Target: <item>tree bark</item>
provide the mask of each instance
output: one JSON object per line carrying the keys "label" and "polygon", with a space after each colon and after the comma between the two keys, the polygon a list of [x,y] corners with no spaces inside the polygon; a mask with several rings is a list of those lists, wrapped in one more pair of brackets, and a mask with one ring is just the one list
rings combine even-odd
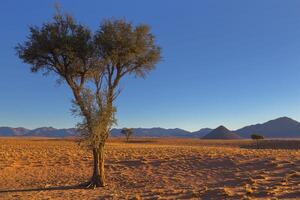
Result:
{"label": "tree bark", "polygon": [[103,187],[105,186],[105,182],[104,165],[104,146],[100,146],[99,148],[93,148],[93,156],[94,162],[93,169],[93,173],[90,184],[87,186],[90,188]]}
{"label": "tree bark", "polygon": [[100,186],[103,187],[106,185],[105,175],[104,170],[104,146],[101,146],[100,149],[99,155],[99,159],[100,163],[99,161],[100,175],[100,184],[101,182]]}

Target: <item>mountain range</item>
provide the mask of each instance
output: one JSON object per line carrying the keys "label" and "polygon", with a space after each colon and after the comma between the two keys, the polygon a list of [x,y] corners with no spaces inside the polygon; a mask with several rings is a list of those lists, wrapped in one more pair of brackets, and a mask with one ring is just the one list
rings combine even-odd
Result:
{"label": "mountain range", "polygon": [[[260,134],[267,138],[300,138],[300,123],[290,118],[286,117],[282,117],[261,124],[257,124],[244,127],[240,129],[231,131],[238,135],[242,138],[249,138],[253,133]],[[48,137],[73,137],[79,135],[75,128],[63,129],[58,129],[51,127],[43,127],[31,130],[21,127],[17,128],[5,127],[0,127],[0,136],[25,136]],[[176,128],[172,129],[168,129],[157,127],[155,128],[133,128],[134,135],[140,137],[170,137],[193,138],[200,138],[204,137],[208,134],[213,131],[213,129],[207,128],[200,129],[199,131],[191,132],[182,129]],[[111,137],[116,137],[121,136],[121,129],[114,128],[111,132]],[[229,135],[224,132],[229,132],[223,128],[226,127],[219,127],[221,131],[220,134]]]}
{"label": "mountain range", "polygon": [[63,129],[58,129],[51,127],[43,127],[35,129],[32,130],[21,127],[17,128],[5,127],[0,127],[0,136],[27,136],[46,137],[70,137],[78,135],[78,134],[75,128]]}
{"label": "mountain range", "polygon": [[300,123],[297,121],[287,117],[282,117],[277,119],[268,121],[268,122],[261,124],[251,125],[237,130],[234,132],[238,134],[241,136],[246,138],[250,138],[251,134],[256,133],[256,134],[260,134],[267,138],[300,138]]}
{"label": "mountain range", "polygon": [[[212,129],[205,128],[195,132],[191,132],[181,129],[177,128],[173,129],[166,129],[157,127],[155,128],[134,128],[134,131],[133,131],[136,136],[147,137],[175,137],[190,138],[194,138],[201,137],[205,135],[211,131]],[[122,136],[121,131],[123,129],[112,129],[111,134],[112,137],[115,137]]]}

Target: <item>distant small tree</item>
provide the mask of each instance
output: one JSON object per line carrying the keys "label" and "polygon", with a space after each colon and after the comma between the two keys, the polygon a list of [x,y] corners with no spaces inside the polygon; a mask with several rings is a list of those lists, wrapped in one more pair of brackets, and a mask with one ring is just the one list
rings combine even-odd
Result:
{"label": "distant small tree", "polygon": [[251,137],[253,140],[256,140],[257,148],[259,148],[259,140],[263,140],[264,138],[264,136],[257,134],[252,134]]}
{"label": "distant small tree", "polygon": [[130,137],[133,133],[133,129],[131,128],[123,128],[121,131],[122,134],[125,135],[126,139],[127,143],[128,142]]}

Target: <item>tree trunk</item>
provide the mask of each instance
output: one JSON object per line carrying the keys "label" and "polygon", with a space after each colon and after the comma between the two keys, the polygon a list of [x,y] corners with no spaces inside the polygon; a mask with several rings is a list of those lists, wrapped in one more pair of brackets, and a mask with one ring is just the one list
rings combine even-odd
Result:
{"label": "tree trunk", "polygon": [[90,184],[87,186],[90,188],[103,187],[105,186],[105,182],[104,165],[104,146],[100,146],[99,148],[94,148],[93,151],[93,156],[94,162],[93,169],[93,173]]}
{"label": "tree trunk", "polygon": [[105,175],[104,168],[104,146],[102,146],[101,145],[99,154],[98,158],[99,156],[99,160],[100,176],[100,182],[101,182],[100,186],[103,187],[106,185]]}

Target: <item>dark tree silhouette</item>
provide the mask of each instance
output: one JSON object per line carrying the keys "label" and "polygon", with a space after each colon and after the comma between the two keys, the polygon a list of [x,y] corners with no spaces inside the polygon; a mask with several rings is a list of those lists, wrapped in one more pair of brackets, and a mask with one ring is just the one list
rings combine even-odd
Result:
{"label": "dark tree silhouette", "polygon": [[122,134],[125,135],[127,143],[129,140],[129,139],[133,133],[133,129],[129,128],[123,128],[121,131]]}
{"label": "dark tree silhouette", "polygon": [[62,14],[59,10],[54,16],[52,21],[45,23],[40,27],[34,26],[30,27],[30,33],[25,42],[17,45],[16,50],[20,59],[31,65],[31,72],[37,72],[42,71],[45,76],[51,73],[56,74],[59,83],[66,83],[74,95],[72,112],[82,117],[82,122],[78,124],[82,141],[92,150],[94,162],[93,174],[90,181],[85,186],[91,188],[105,186],[104,165],[104,147],[112,126],[116,123],[115,115],[116,109],[114,105],[114,101],[120,92],[119,86],[121,80],[124,76],[132,74],[138,77],[143,77],[154,68],[156,63],[160,60],[160,49],[155,43],[154,37],[147,25],[142,25],[134,26],[130,23],[123,20],[104,20],[97,31],[93,33],[89,28],[75,21],[72,16],[66,14]]}
{"label": "dark tree silhouette", "polygon": [[256,140],[257,148],[259,148],[259,140],[263,140],[265,138],[261,135],[255,134],[252,134],[251,137],[253,140]]}

